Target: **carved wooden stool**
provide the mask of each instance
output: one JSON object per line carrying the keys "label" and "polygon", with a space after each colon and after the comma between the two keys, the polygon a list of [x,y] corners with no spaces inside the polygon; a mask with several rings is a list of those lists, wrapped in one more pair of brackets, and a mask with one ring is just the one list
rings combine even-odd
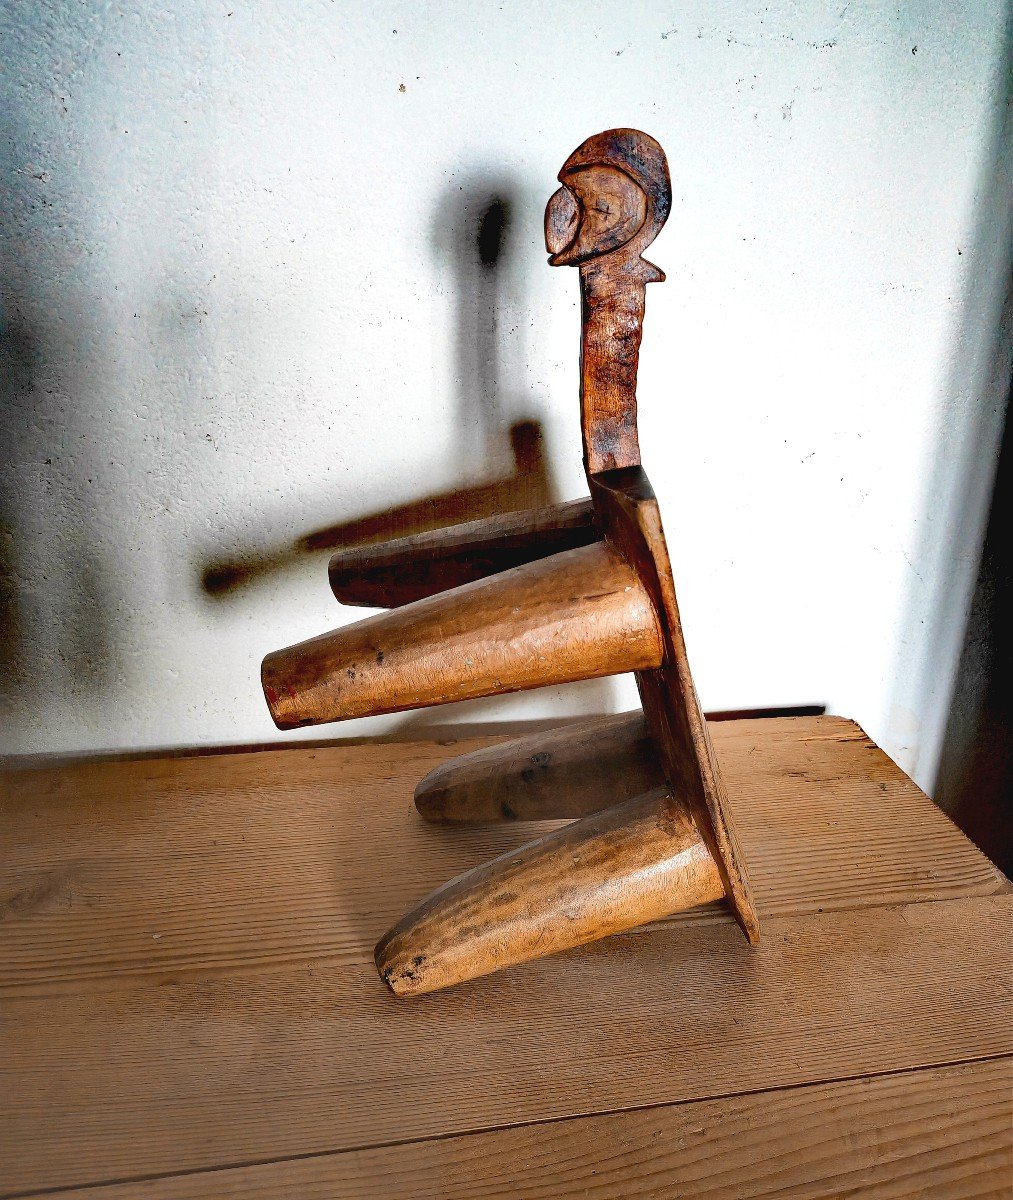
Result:
{"label": "carved wooden stool", "polygon": [[641,463],[636,420],[636,379],[647,283],[664,280],[663,272],[641,257],[669,216],[672,189],[661,145],[642,132],[618,128],[589,138],[567,159],[546,210],[545,235],[551,265],[579,267],[582,303],[581,416],[589,499],[467,524],[335,554],[328,568],[332,590],[343,603],[395,609],[266,656],[262,681],[272,716],[280,729],[353,718],[634,671],[644,710],[494,747],[445,764],[421,781],[415,800],[421,815],[435,821],[576,818],[571,824],[461,876],[433,893],[382,938],[375,953],[383,981],[399,996],[428,992],[726,896],[749,941],[758,940],[758,923],[706,725],[689,669],[659,508]]}

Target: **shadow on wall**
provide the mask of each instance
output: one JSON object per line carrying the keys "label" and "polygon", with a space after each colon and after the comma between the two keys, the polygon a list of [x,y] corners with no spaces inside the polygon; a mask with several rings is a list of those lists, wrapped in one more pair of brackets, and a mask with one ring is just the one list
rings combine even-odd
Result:
{"label": "shadow on wall", "polygon": [[[297,565],[307,555],[355,547],[508,512],[545,506],[559,499],[551,478],[540,421],[535,413],[510,421],[510,416],[531,408],[530,396],[512,395],[509,362],[518,357],[507,352],[516,342],[517,330],[506,328],[508,311],[524,310],[524,281],[514,268],[519,260],[512,228],[516,189],[511,180],[482,178],[451,186],[435,207],[430,243],[439,266],[449,269],[454,304],[455,454],[462,476],[479,481],[307,532],[292,543],[272,548],[241,547],[234,555],[198,564],[202,588],[207,595],[220,601],[269,576]],[[569,686],[580,691],[583,710],[608,711],[613,690],[610,681],[603,678]],[[474,719],[498,713],[502,696],[441,707],[439,721],[465,714]],[[429,726],[435,719],[428,709],[402,716],[398,728]],[[329,585],[321,562],[321,589]]]}
{"label": "shadow on wall", "polygon": [[954,821],[1007,875],[1013,876],[1013,651],[1013,629],[1009,623],[1013,607],[1013,433],[1009,419],[1009,405],[1013,400],[1011,388],[992,505],[950,711],[935,794],[936,801]]}
{"label": "shadow on wall", "polygon": [[[957,512],[946,531],[948,555],[956,556],[979,529],[971,524],[981,511],[985,513],[983,542],[970,597],[933,793],[937,803],[1007,875],[1013,874],[1013,741],[1010,734],[1013,703],[1013,639],[1008,620],[1013,607],[1013,554],[1009,537],[1013,515],[1013,435],[1009,420],[1013,393],[1013,126],[1011,115],[1013,79],[1013,5],[1008,12],[1004,82],[979,201],[976,258],[971,267],[965,319],[961,326],[950,391],[957,400],[973,398],[976,417],[964,443],[964,477],[957,494]],[[996,265],[1004,275],[993,310],[983,320],[974,293],[991,294],[987,282]],[[994,446],[998,446],[998,458],[990,502],[980,503],[979,492],[987,487]],[[950,587],[940,589],[942,603],[934,616],[934,634],[941,628]],[[944,476],[953,447],[942,446],[937,474]],[[975,346],[972,322],[977,318],[982,333]]]}
{"label": "shadow on wall", "polygon": [[[86,379],[63,330],[45,322],[46,298],[34,292],[28,250],[21,260],[3,262],[3,312],[0,321],[0,444],[3,448],[4,469],[0,476],[0,702],[11,723],[25,727],[44,723],[54,695],[70,703],[103,693],[118,672],[111,600],[105,583],[92,486],[100,466],[99,451],[88,433],[91,382]],[[21,243],[30,248],[35,224],[24,212],[31,212],[34,198],[19,195],[18,184],[3,200],[8,219],[26,221]]]}
{"label": "shadow on wall", "polygon": [[[961,249],[969,258],[960,317],[955,326],[951,361],[940,405],[934,459],[925,492],[921,545],[918,550],[919,586],[911,585],[894,673],[890,706],[893,748],[908,754],[903,764],[957,821],[989,854],[1009,857],[1009,831],[1004,852],[984,830],[992,818],[973,811],[980,771],[1002,774],[999,751],[974,741],[992,736],[982,707],[997,702],[997,694],[981,675],[1001,668],[1003,653],[997,622],[990,626],[988,576],[1003,575],[994,540],[1003,502],[1001,479],[991,500],[994,466],[1002,440],[1013,353],[1010,288],[1013,233],[1013,4],[1006,12],[1006,39],[994,89],[992,128],[984,146],[971,243]],[[993,548],[986,545],[975,593],[975,569],[987,525]],[[981,799],[986,807],[999,801]]]}
{"label": "shadow on wall", "polygon": [[[512,190],[501,182],[479,202],[455,186],[452,196],[438,205],[433,241],[434,250],[449,262],[457,308],[455,327],[456,424],[460,442],[457,453],[463,469],[474,477],[477,465],[486,464],[487,481],[422,497],[407,504],[364,515],[309,532],[288,545],[266,550],[243,548],[230,559],[209,561],[200,568],[204,592],[218,598],[294,564],[307,554],[357,546],[510,511],[550,504],[554,497],[538,419],[528,418],[509,425],[509,469],[503,474],[503,434],[507,430],[500,368],[502,273],[511,224]],[[447,222],[447,208],[455,201],[458,206],[457,218]]]}
{"label": "shadow on wall", "polygon": [[0,434],[7,458],[0,486],[0,669],[4,701],[11,699],[8,691],[25,685],[23,657],[26,652],[27,635],[23,591],[18,563],[19,553],[16,537],[18,511],[13,476],[19,471],[18,437],[23,400],[34,388],[36,353],[32,338],[25,326],[13,318],[13,311],[5,314],[0,333]]}

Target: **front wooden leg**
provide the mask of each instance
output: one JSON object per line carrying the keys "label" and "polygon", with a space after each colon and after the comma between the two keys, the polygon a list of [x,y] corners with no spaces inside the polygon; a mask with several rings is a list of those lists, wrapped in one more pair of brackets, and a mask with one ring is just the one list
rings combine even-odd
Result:
{"label": "front wooden leg", "polygon": [[433,823],[566,819],[576,819],[633,798],[665,783],[657,752],[648,732],[642,710],[597,718],[488,747],[445,762],[425,776],[415,788],[415,803],[420,814]]}
{"label": "front wooden leg", "polygon": [[585,818],[461,876],[436,891],[383,936],[374,953],[380,977],[397,996],[409,996],[441,989],[524,961],[556,953],[723,897],[720,874],[683,805],[660,790]]}
{"label": "front wooden leg", "polygon": [[662,636],[655,610],[635,571],[606,542],[599,542],[545,558],[375,616],[266,656],[261,676],[271,714],[280,729],[410,709],[660,666],[662,659]]}

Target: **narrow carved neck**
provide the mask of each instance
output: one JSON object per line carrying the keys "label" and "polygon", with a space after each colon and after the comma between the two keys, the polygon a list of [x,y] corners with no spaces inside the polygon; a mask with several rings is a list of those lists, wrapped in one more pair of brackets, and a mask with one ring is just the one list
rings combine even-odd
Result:
{"label": "narrow carved neck", "polygon": [[580,269],[582,307],[581,404],[585,467],[588,474],[641,464],[637,425],[636,384],[644,312],[646,284],[664,278],[655,266],[638,257],[620,264],[612,257],[583,264]]}

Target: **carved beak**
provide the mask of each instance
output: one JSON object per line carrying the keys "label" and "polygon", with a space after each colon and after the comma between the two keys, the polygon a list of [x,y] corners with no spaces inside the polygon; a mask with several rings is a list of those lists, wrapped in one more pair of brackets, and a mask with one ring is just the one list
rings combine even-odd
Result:
{"label": "carved beak", "polygon": [[576,240],[580,225],[580,208],[574,193],[564,185],[553,194],[547,205],[545,215],[545,243],[550,255],[550,265],[561,265],[565,252]]}

